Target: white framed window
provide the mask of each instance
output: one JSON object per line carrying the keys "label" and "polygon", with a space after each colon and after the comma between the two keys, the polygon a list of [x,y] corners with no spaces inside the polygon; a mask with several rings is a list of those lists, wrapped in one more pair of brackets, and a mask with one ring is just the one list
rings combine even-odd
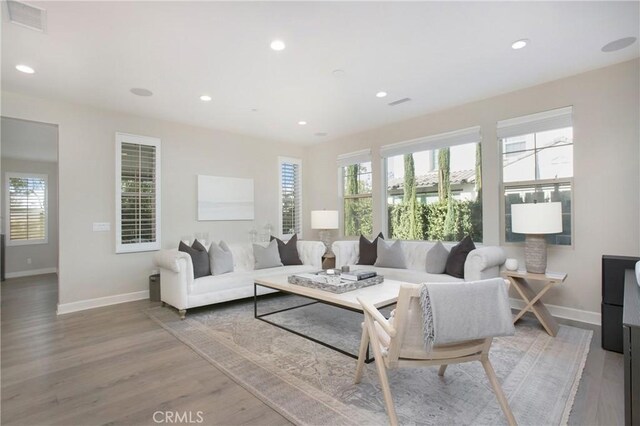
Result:
{"label": "white framed window", "polygon": [[516,204],[538,202],[560,202],[562,207],[563,232],[546,236],[548,244],[563,246],[573,246],[572,228],[573,202],[573,141],[572,106],[553,110],[498,122],[497,129],[502,158],[502,178],[501,187],[503,195],[502,205],[503,231],[501,239],[506,243],[515,243],[524,241],[525,235],[511,232],[511,205]]}
{"label": "white framed window", "polygon": [[342,235],[348,237],[363,235],[371,237],[373,232],[373,210],[372,187],[372,174],[371,151],[368,149],[356,152],[340,155],[338,160],[340,209]]}
{"label": "white framed window", "polygon": [[7,246],[11,246],[35,244],[48,244],[48,176],[44,174],[21,173],[7,172],[5,176],[5,204],[6,230],[8,237],[6,242]]}
{"label": "white framed window", "polygon": [[280,233],[283,239],[291,238],[296,233],[300,238],[302,234],[302,162],[300,159],[284,157],[278,157],[279,183],[279,217]]}
{"label": "white framed window", "polygon": [[482,159],[480,126],[473,127],[392,144],[381,147],[385,177],[383,188],[383,195],[385,202],[384,217],[389,238],[393,239],[458,241],[469,234],[475,242],[483,242],[482,195]]}
{"label": "white framed window", "polygon": [[160,214],[160,181],[161,148],[160,139],[123,133],[116,133],[116,253],[124,253],[157,250],[161,249]]}

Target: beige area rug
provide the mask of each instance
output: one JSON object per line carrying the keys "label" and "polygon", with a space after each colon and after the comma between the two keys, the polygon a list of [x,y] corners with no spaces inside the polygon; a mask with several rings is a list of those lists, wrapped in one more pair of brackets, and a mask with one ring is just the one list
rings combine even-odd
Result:
{"label": "beige area rug", "polygon": [[[147,314],[172,334],[257,397],[294,423],[307,425],[388,424],[374,363],[367,365],[363,382],[356,386],[353,382],[356,361],[335,351],[269,324],[253,318],[253,303],[247,300],[189,311],[186,320],[181,321],[174,309],[159,307],[147,310]],[[495,339],[490,357],[519,425],[566,425],[589,349],[592,331],[562,325],[557,337],[548,336],[536,323],[517,325],[515,336]],[[389,379],[400,423],[425,425],[464,424],[497,425],[506,422],[479,362],[449,366],[444,379],[437,376],[437,368],[406,368],[390,372]],[[355,353],[359,344],[362,315],[322,304],[314,304],[298,309],[289,310],[268,317],[273,321]],[[260,312],[268,312],[307,302],[295,296],[264,297],[260,302]]]}

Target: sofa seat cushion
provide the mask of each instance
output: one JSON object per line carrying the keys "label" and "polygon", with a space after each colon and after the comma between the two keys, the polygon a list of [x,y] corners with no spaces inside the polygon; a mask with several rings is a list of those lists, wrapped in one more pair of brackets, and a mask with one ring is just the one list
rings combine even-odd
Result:
{"label": "sofa seat cushion", "polygon": [[194,281],[192,289],[189,293],[195,295],[226,290],[241,287],[253,287],[255,279],[278,275],[289,275],[294,273],[307,272],[313,270],[313,267],[306,265],[298,265],[294,266],[287,266],[251,271],[236,271],[220,275],[210,275],[198,278]]}
{"label": "sofa seat cushion", "polygon": [[445,274],[432,274],[425,272],[408,269],[385,268],[372,266],[364,266],[356,265],[351,268],[353,270],[374,270],[378,275],[382,275],[386,278],[394,280],[417,284],[427,282],[464,282],[464,279],[458,278]]}

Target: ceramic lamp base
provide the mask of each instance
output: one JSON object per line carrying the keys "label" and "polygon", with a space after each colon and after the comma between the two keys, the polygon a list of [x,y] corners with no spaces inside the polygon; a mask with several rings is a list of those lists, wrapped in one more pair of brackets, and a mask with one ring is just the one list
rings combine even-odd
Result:
{"label": "ceramic lamp base", "polygon": [[531,273],[542,274],[546,273],[547,259],[547,245],[545,235],[541,234],[527,234],[525,242],[525,265],[527,272]]}
{"label": "ceramic lamp base", "polygon": [[325,256],[327,255],[331,255],[332,254],[331,245],[331,232],[328,230],[320,230],[319,233],[319,238],[325,245],[326,249]]}

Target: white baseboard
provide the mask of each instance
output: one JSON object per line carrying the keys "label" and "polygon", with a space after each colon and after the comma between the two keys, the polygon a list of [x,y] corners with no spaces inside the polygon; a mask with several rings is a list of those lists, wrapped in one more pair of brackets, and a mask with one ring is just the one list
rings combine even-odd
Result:
{"label": "white baseboard", "polygon": [[98,298],[97,298],[62,304],[58,304],[57,310],[57,314],[61,315],[79,311],[128,302],[139,300],[148,299],[149,297],[149,291],[147,290]]}
{"label": "white baseboard", "polygon": [[[552,316],[596,325],[601,326],[601,313],[597,312],[582,310],[544,303]],[[510,297],[511,307],[519,310],[525,307],[526,305],[523,300],[511,298]]]}
{"label": "white baseboard", "polygon": [[15,272],[11,272],[5,273],[5,278],[7,279],[38,275],[54,273],[57,273],[57,267],[51,267],[49,268],[45,268],[29,270]]}

